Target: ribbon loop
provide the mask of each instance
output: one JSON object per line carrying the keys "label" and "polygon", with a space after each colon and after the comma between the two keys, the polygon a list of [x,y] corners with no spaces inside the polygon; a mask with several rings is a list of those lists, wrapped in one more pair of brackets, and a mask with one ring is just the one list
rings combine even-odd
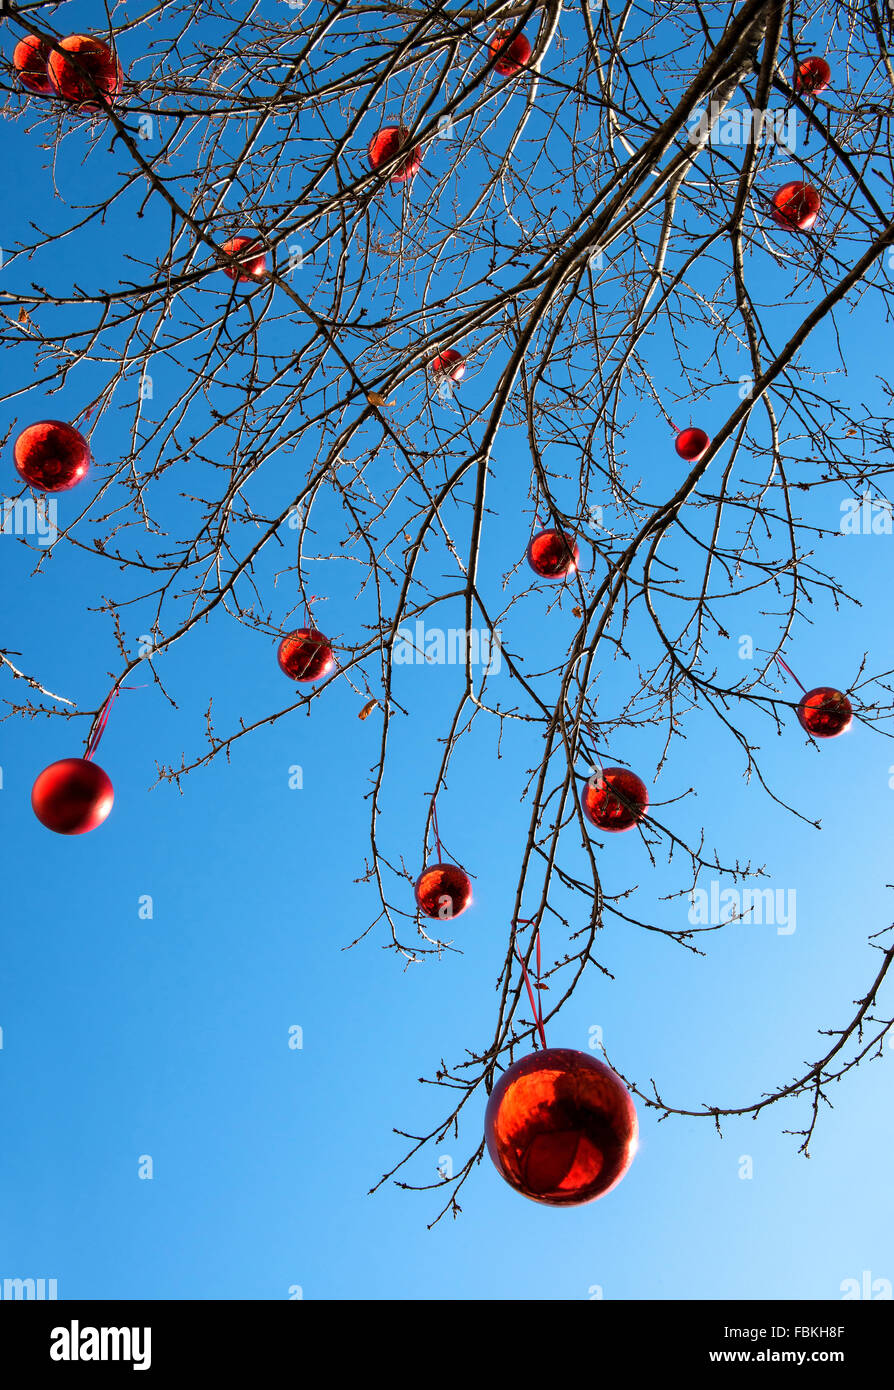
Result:
{"label": "ribbon loop", "polygon": [[[540,992],[541,980],[541,953],[540,932],[539,923],[536,930],[536,975],[538,992],[536,1001],[529,974],[523,957],[516,945],[515,954],[520,964],[531,1007],[543,1050],[547,1050],[542,1008],[542,1001]],[[529,918],[527,922],[517,922],[513,925],[526,925],[535,920]]]}
{"label": "ribbon loop", "polygon": [[806,688],[787,664],[778,654],[774,659],[782,669],[788,673],[804,693],[807,693]]}

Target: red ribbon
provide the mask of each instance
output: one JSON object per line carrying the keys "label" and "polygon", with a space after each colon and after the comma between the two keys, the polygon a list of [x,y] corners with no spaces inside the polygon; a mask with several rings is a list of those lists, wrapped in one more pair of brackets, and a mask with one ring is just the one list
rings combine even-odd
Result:
{"label": "red ribbon", "polygon": [[84,761],[91,761],[98,747],[108,722],[112,705],[121,689],[130,690],[147,688],[143,686],[137,687],[115,686],[101,708],[92,732],[89,737],[84,757]]}
{"label": "red ribbon", "polygon": [[[540,931],[538,924],[536,938],[536,971],[538,991],[536,1002],[528,971],[524,960],[516,945],[515,953],[521,967],[524,981],[532,1008],[535,1023],[538,1030],[543,1051],[547,1050],[547,1046],[544,1027],[540,991],[541,961]],[[526,925],[535,919],[529,919],[524,923],[517,923],[514,925]]]}
{"label": "red ribbon", "polygon": [[806,688],[787,664],[781,657],[777,656],[774,658],[780,666],[787,672],[806,695]]}

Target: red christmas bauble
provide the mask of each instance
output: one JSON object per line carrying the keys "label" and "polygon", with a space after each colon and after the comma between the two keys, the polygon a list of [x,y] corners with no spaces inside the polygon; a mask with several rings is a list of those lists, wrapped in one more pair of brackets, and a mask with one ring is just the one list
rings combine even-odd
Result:
{"label": "red christmas bauble", "polygon": [[119,92],[123,83],[122,68],[114,52],[102,41],[86,35],[73,35],[61,40],[59,47],[65,52],[50,51],[47,65],[47,72],[53,89],[58,96],[86,112],[100,111]]}
{"label": "red christmas bauble", "polygon": [[579,564],[580,554],[579,547],[573,536],[556,529],[546,529],[536,534],[529,543],[527,554],[529,565],[540,576],[546,578],[567,578],[575,573]]}
{"label": "red christmas bauble", "polygon": [[695,427],[688,427],[679,432],[676,439],[675,448],[679,456],[685,460],[691,462],[697,461],[704,455],[710,444],[710,439],[702,429]]}
{"label": "red christmas bauble", "polygon": [[806,95],[815,95],[826,89],[829,85],[831,80],[831,69],[827,61],[819,56],[811,56],[800,64],[796,80],[796,88]]}
{"label": "red christmas bauble", "polygon": [[92,761],[79,758],[70,758],[55,762],[43,770],[34,782],[31,799],[34,812],[38,819],[46,828],[61,834],[81,834],[95,829],[107,819],[114,803],[114,791],[111,781],[105,772]]}
{"label": "red christmas bauble", "polygon": [[459,866],[448,863],[436,863],[425,868],[416,883],[415,888],[416,901],[421,913],[429,919],[450,920],[460,915],[471,904],[472,886],[469,877]]}
{"label": "red christmas bauble", "polygon": [[[379,130],[369,143],[368,156],[371,168],[374,172],[396,157],[401,150],[410,143],[410,133],[408,128],[402,125],[386,126]],[[409,148],[403,156],[395,165],[390,175],[391,182],[404,182],[416,173],[421,166],[422,158],[421,146],[417,145]]]}
{"label": "red christmas bauble", "polygon": [[262,242],[255,236],[237,236],[224,242],[221,249],[225,254],[239,259],[239,268],[224,264],[223,268],[229,278],[240,283],[257,281],[264,278],[267,272],[266,256]]}
{"label": "red christmas bauble", "polygon": [[490,41],[489,48],[492,58],[498,54],[495,69],[502,76],[510,76],[519,72],[531,57],[532,49],[528,40],[522,33],[511,39],[511,30],[504,29],[496,32]]}
{"label": "red christmas bauble", "polygon": [[44,96],[52,95],[53,89],[47,70],[50,48],[46,40],[35,35],[28,35],[16,44],[13,55],[13,64],[21,85],[31,93]]}
{"label": "red christmas bauble", "polygon": [[846,695],[839,690],[829,687],[819,687],[806,693],[802,698],[797,708],[797,714],[802,727],[813,736],[819,738],[832,738],[841,735],[850,728],[853,716],[852,707]]}
{"label": "red christmas bauble", "polygon": [[334,652],[328,639],[316,629],[303,628],[289,633],[282,639],[278,651],[278,659],[281,669],[291,679],[303,682],[316,681],[329,674],[335,664]]}
{"label": "red christmas bauble", "polygon": [[622,832],[630,829],[644,818],[649,802],[648,791],[642,780],[630,770],[617,767],[609,767],[596,774],[588,781],[583,798],[583,809],[586,816],[596,827],[609,832]]}
{"label": "red christmas bauble", "polygon": [[44,420],[29,426],[19,434],[14,445],[14,460],[16,469],[25,482],[37,489],[47,492],[63,491],[74,487],[86,477],[91,463],[91,455],[86,439],[70,424],[56,420]]}
{"label": "red christmas bauble", "polygon": [[489,1099],[485,1119],[485,1136],[489,1154],[500,1175],[517,1191],[532,1200],[555,1206],[581,1205],[601,1197],[617,1185],[629,1169],[637,1150],[638,1122],[633,1100],[620,1078],[608,1066],[590,1055],[572,1049],[548,1049],[530,1054],[507,1069],[498,1080]]}
{"label": "red christmas bauble", "polygon": [[813,227],[821,206],[821,198],[816,189],[804,182],[792,181],[781,186],[773,196],[771,207],[771,214],[776,224],[788,230],[806,232]]}
{"label": "red christmas bauble", "polygon": [[432,360],[429,365],[429,372],[437,379],[448,379],[454,382],[459,382],[465,374],[467,362],[456,349],[446,349]]}

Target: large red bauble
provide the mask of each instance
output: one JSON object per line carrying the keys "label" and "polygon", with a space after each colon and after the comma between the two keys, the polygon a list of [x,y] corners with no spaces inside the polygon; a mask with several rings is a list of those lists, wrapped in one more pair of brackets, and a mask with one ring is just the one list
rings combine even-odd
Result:
{"label": "large red bauble", "polygon": [[829,85],[831,80],[831,69],[827,61],[819,56],[811,56],[800,64],[796,80],[796,86],[798,90],[806,95],[815,95],[826,89]]}
{"label": "large red bauble", "polygon": [[224,242],[221,249],[225,254],[239,259],[239,268],[224,264],[223,268],[228,277],[241,283],[263,279],[267,272],[266,257],[262,241],[255,236],[237,236]]}
{"label": "large red bauble", "polygon": [[[403,148],[409,144],[410,132],[404,125],[382,127],[371,140],[368,149],[368,155],[371,168],[374,172],[396,157]],[[391,182],[403,182],[416,173],[420,167],[422,159],[421,146],[417,145],[409,148],[401,159],[395,165],[390,175]]]}
{"label": "large red bauble", "polygon": [[821,206],[821,199],[817,190],[810,185],[802,182],[792,181],[781,186],[773,196],[771,207],[771,215],[778,225],[788,230],[806,232],[813,227]]}
{"label": "large red bauble", "polygon": [[19,79],[20,84],[30,92],[38,95],[47,96],[52,95],[53,87],[46,69],[50,52],[49,44],[46,40],[35,35],[28,35],[16,45],[13,55],[13,64]]}
{"label": "large red bauble", "polygon": [[531,44],[522,33],[511,39],[511,30],[500,30],[490,40],[489,49],[492,57],[498,55],[495,67],[499,75],[510,76],[519,72],[530,59],[532,51]]}
{"label": "large red bauble", "polygon": [[489,1098],[485,1119],[485,1136],[489,1154],[500,1175],[517,1191],[532,1200],[555,1206],[581,1205],[603,1196],[623,1178],[637,1153],[638,1121],[632,1098],[620,1078],[608,1066],[590,1055],[571,1049],[545,1049],[519,1060],[502,1074]]}
{"label": "large red bauble", "polygon": [[95,829],[105,821],[113,807],[114,793],[111,781],[105,772],[92,761],[78,758],[70,758],[54,762],[40,773],[33,786],[31,800],[35,815],[46,828],[61,834],[81,834]]}
{"label": "large red bauble", "polygon": [[548,529],[540,532],[533,537],[529,544],[527,556],[530,567],[540,576],[546,578],[568,578],[576,572],[580,558],[579,547],[573,536],[556,529]]}
{"label": "large red bauble", "polygon": [[467,364],[462,355],[456,349],[446,349],[432,360],[429,365],[429,372],[437,379],[448,379],[454,382],[459,382],[465,374]]}
{"label": "large red bauble", "polygon": [[677,436],[675,446],[676,451],[680,457],[687,461],[692,462],[698,461],[708,449],[711,440],[702,429],[695,427],[689,427],[680,431]]}
{"label": "large red bauble", "polygon": [[282,639],[278,651],[279,664],[284,673],[292,679],[302,682],[310,682],[318,680],[329,673],[334,668],[335,658],[331,644],[321,632],[310,627],[292,631]]}
{"label": "large red bauble", "polygon": [[648,791],[642,780],[629,769],[610,767],[595,775],[588,781],[583,800],[583,809],[587,818],[600,829],[610,832],[622,832],[630,829],[644,818],[649,802]]}
{"label": "large red bauble", "polygon": [[16,469],[25,482],[37,489],[47,492],[67,491],[85,478],[89,470],[91,458],[88,442],[71,424],[56,420],[44,420],[29,426],[19,434],[14,445],[14,460]]}
{"label": "large red bauble", "polygon": [[415,886],[415,896],[420,912],[430,919],[451,920],[464,912],[471,902],[472,886],[469,877],[459,866],[448,863],[437,863],[424,869]]}
{"label": "large red bauble", "polygon": [[819,687],[808,692],[803,696],[797,708],[797,714],[802,727],[813,736],[819,738],[832,738],[841,735],[850,728],[853,716],[852,707],[846,695],[837,689],[826,687]]}
{"label": "large red bauble", "polygon": [[47,62],[47,71],[53,89],[63,99],[87,112],[99,111],[119,92],[123,83],[123,72],[117,57],[107,44],[90,36],[72,35],[62,40],[59,46],[64,52],[51,51]]}

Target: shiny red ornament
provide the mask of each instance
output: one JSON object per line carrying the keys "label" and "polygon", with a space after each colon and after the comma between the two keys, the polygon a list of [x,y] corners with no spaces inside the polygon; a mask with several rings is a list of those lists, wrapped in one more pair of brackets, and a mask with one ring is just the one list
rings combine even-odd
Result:
{"label": "shiny red ornament", "polygon": [[834,738],[844,733],[850,728],[853,716],[852,707],[846,695],[837,689],[826,687],[819,687],[806,693],[802,698],[797,708],[798,719],[805,730],[816,738]]}
{"label": "shiny red ornament", "polygon": [[529,566],[540,576],[546,578],[568,578],[576,572],[580,559],[579,547],[573,536],[556,529],[546,529],[536,534],[529,543],[527,554]]}
{"label": "shiny red ornament", "polygon": [[436,863],[425,868],[416,883],[415,888],[416,902],[421,913],[430,919],[449,920],[461,915],[471,903],[472,887],[469,877],[459,866],[448,863]]}
{"label": "shiny red ornament", "polygon": [[334,652],[328,639],[316,629],[303,628],[290,633],[283,638],[278,649],[278,661],[283,672],[291,679],[303,682],[316,681],[329,674],[335,664]]}
{"label": "shiny red ornament", "polygon": [[114,52],[102,41],[86,35],[73,35],[61,40],[59,47],[63,52],[51,51],[47,63],[47,71],[52,88],[58,96],[85,112],[98,112],[119,93],[123,83],[123,70]]}
{"label": "shiny red ornament", "polygon": [[46,828],[61,834],[81,834],[95,829],[107,819],[114,803],[114,790],[108,775],[92,761],[80,758],[70,758],[55,762],[43,770],[34,782],[31,799],[34,812],[38,819]]}
{"label": "shiny red ornament", "polygon": [[267,272],[266,256],[262,242],[255,236],[237,236],[223,243],[221,250],[227,255],[238,258],[240,266],[236,267],[224,264],[223,268],[229,278],[240,283],[262,280]]}
{"label": "shiny red ornament", "polygon": [[831,68],[827,61],[819,56],[813,56],[808,58],[799,65],[796,81],[796,86],[798,90],[806,95],[815,95],[823,91],[829,86],[831,79]]}
{"label": "shiny red ornament", "polygon": [[437,379],[448,379],[454,382],[459,382],[465,374],[467,364],[463,356],[456,349],[446,349],[432,360],[429,365],[429,372]]}
{"label": "shiny red ornament", "polygon": [[602,1197],[621,1181],[631,1165],[637,1149],[638,1123],[634,1102],[619,1076],[594,1056],[570,1049],[547,1049],[530,1054],[507,1069],[498,1080],[489,1099],[485,1119],[485,1136],[489,1154],[500,1175],[518,1192],[532,1200],[554,1206],[580,1205]]}
{"label": "shiny red ornament", "polygon": [[[375,172],[394,158],[410,143],[410,131],[403,125],[386,126],[379,130],[369,143],[368,156],[371,168]],[[403,182],[413,176],[421,166],[422,158],[421,145],[410,146],[394,166],[390,176],[391,182]]]}
{"label": "shiny red ornament", "polygon": [[695,462],[702,458],[711,443],[708,436],[702,429],[695,427],[689,427],[680,431],[677,435],[675,446],[676,451],[680,457],[689,462]]}
{"label": "shiny red ornament", "polygon": [[53,87],[47,71],[47,65],[51,49],[47,41],[35,35],[28,35],[16,44],[13,55],[13,65],[21,85],[31,93],[43,96],[53,95]]}
{"label": "shiny red ornament", "polygon": [[809,184],[793,181],[782,185],[773,196],[771,207],[771,214],[776,224],[788,230],[806,232],[813,227],[821,207],[821,199],[818,191]]}
{"label": "shiny red ornament", "polygon": [[25,482],[40,491],[57,492],[73,488],[87,476],[91,461],[91,455],[86,439],[70,424],[56,420],[44,420],[29,426],[19,434],[14,445],[14,460],[16,469]]}
{"label": "shiny red ornament", "polygon": [[511,39],[511,30],[504,29],[496,32],[490,41],[489,48],[492,57],[498,55],[495,68],[500,75],[511,76],[519,72],[529,61],[532,51],[531,44],[522,33]]}
{"label": "shiny red ornament", "polygon": [[648,791],[642,780],[630,770],[617,767],[609,767],[596,774],[588,781],[583,798],[583,809],[586,816],[599,829],[610,832],[627,831],[644,818],[649,802]]}

